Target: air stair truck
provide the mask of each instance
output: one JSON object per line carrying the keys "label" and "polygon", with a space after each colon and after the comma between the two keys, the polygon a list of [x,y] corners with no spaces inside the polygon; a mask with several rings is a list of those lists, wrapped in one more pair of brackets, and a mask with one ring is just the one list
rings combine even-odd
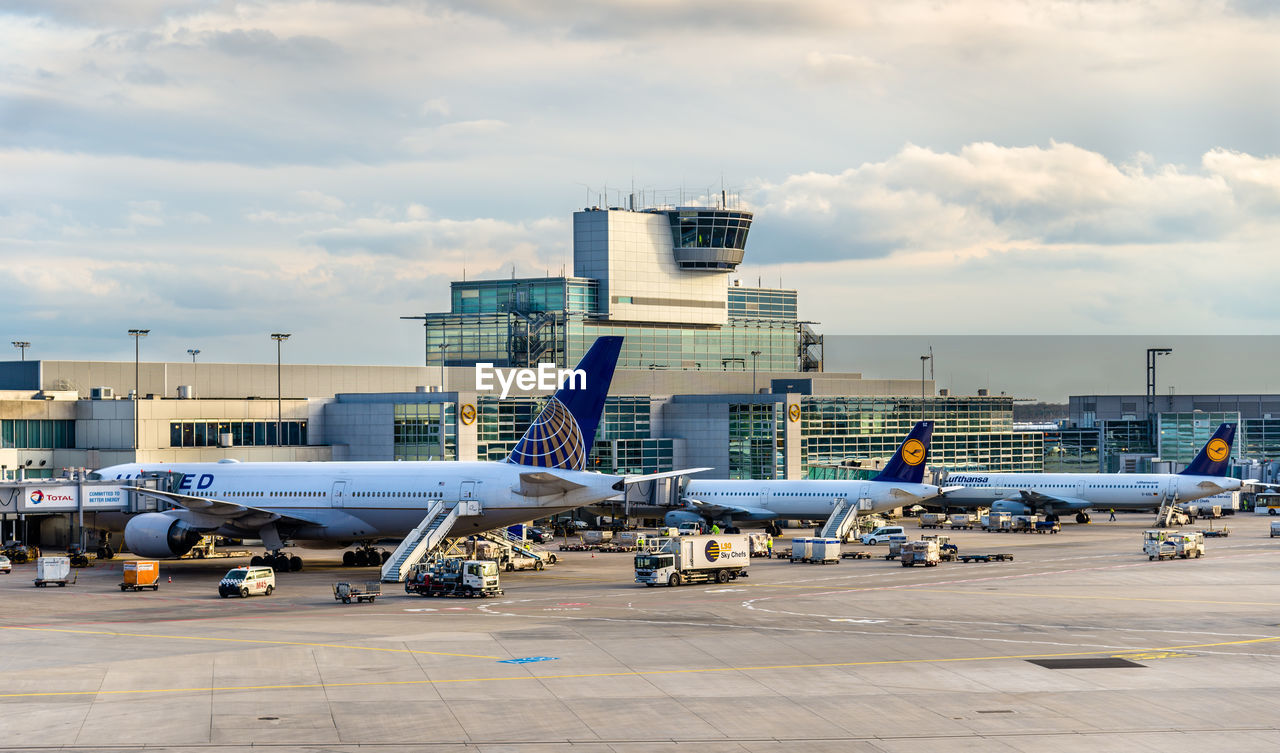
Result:
{"label": "air stair truck", "polygon": [[747,568],[751,562],[748,536],[741,534],[727,535],[685,535],[670,539],[655,551],[638,553],[635,558],[635,581],[650,586],[661,584],[676,586],[688,583],[707,582],[725,583],[739,577],[747,577]]}

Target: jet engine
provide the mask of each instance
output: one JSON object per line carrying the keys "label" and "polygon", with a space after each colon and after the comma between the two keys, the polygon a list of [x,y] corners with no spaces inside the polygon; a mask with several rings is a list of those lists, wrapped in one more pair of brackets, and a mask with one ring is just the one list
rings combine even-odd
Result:
{"label": "jet engine", "polygon": [[1015,515],[1029,515],[1034,512],[1025,504],[1020,502],[1009,500],[998,500],[991,503],[990,508],[991,512],[1008,513]]}
{"label": "jet engine", "polygon": [[170,558],[179,557],[191,550],[203,535],[188,524],[167,514],[158,512],[141,514],[129,520],[125,527],[124,534],[125,545],[130,552],[143,557],[154,558]]}
{"label": "jet engine", "polygon": [[684,523],[697,523],[701,525],[705,525],[705,518],[701,515],[692,512],[676,510],[667,512],[663,517],[664,526],[673,527],[678,527]]}

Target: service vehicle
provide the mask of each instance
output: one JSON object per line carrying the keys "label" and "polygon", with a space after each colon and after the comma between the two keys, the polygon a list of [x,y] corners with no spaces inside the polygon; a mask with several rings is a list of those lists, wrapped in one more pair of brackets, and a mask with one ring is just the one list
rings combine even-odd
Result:
{"label": "service vehicle", "polygon": [[158,591],[159,581],[159,560],[139,560],[137,561],[127,561],[123,563],[123,581],[119,585],[120,591],[124,592],[129,590],[138,591],[149,589],[153,591]]}
{"label": "service vehicle", "polygon": [[53,583],[64,588],[70,581],[71,566],[69,557],[61,556],[53,556],[49,557],[40,557],[36,559],[37,573],[34,582],[35,587],[45,587]]}
{"label": "service vehicle", "polygon": [[232,568],[220,582],[218,588],[219,595],[223,598],[235,595],[242,597],[258,594],[270,596],[275,588],[275,570],[268,566]]}
{"label": "service vehicle", "polygon": [[747,535],[740,534],[716,535],[686,535],[671,539],[655,551],[639,553],[635,558],[635,582],[651,586],[662,584],[677,586],[688,583],[707,582],[725,583],[739,577],[748,577],[747,569],[751,560]]}
{"label": "service vehicle", "polygon": [[1221,505],[1207,503],[1205,502],[1193,502],[1184,506],[1186,513],[1193,518],[1202,518],[1217,519],[1223,517],[1223,509]]}
{"label": "service vehicle", "polygon": [[815,564],[838,564],[841,558],[841,541],[837,538],[830,538],[816,537],[809,540],[809,547],[810,555],[807,562]]}
{"label": "service vehicle", "polygon": [[1036,521],[1034,532],[1041,534],[1058,534],[1061,530],[1061,523],[1056,520]]}
{"label": "service vehicle", "polygon": [[892,526],[882,526],[867,534],[862,535],[860,539],[862,544],[867,545],[875,545],[888,542],[892,536],[905,536],[905,529],[899,525]]}
{"label": "service vehicle", "polygon": [[1182,531],[1168,537],[1167,541],[1173,545],[1175,552],[1175,556],[1185,559],[1202,557],[1205,552],[1203,533],[1196,531]]}
{"label": "service vehicle", "polygon": [[800,562],[806,562],[812,555],[812,543],[813,539],[810,537],[796,537],[791,540],[790,554],[789,556],[791,563]]}
{"label": "service vehicle", "polygon": [[919,516],[919,528],[941,528],[947,526],[950,522],[950,518],[948,514],[934,513],[921,513]]}
{"label": "service vehicle", "polygon": [[597,546],[608,543],[613,540],[613,532],[610,530],[589,530],[582,533],[582,541],[589,546]]}
{"label": "service vehicle", "polygon": [[769,557],[771,552],[771,537],[768,533],[760,532],[753,532],[748,534],[751,557]]}
{"label": "service vehicle", "polygon": [[1148,529],[1143,532],[1143,552],[1152,560],[1171,558],[1176,555],[1176,550],[1169,537],[1178,532],[1166,529]]}
{"label": "service vehicle", "polygon": [[949,526],[952,530],[963,529],[972,529],[977,521],[977,516],[972,514],[954,514],[950,516]]}
{"label": "service vehicle", "polygon": [[428,597],[487,597],[504,595],[500,583],[498,567],[494,561],[447,558],[428,564],[415,566],[405,580],[405,592]]}
{"label": "service vehicle", "polygon": [[503,564],[503,569],[507,572],[512,572],[518,570],[533,570],[540,571],[544,569],[544,563],[541,558],[525,556],[518,553],[512,552],[510,556],[506,558]]}
{"label": "service vehicle", "polygon": [[7,574],[11,573],[12,569],[12,564],[8,557],[0,555],[0,572]]}
{"label": "service vehicle", "polygon": [[911,567],[918,564],[928,567],[937,566],[941,560],[939,545],[937,541],[932,539],[924,539],[916,541],[908,542],[904,544],[899,555],[899,559],[903,567]]}
{"label": "service vehicle", "polygon": [[377,596],[381,595],[381,582],[374,581],[362,584],[343,582],[336,583],[333,588],[335,600],[339,600],[348,605],[354,599],[359,603],[366,602],[373,603]]}
{"label": "service vehicle", "polygon": [[678,532],[680,536],[689,535],[704,535],[705,527],[703,523],[695,521],[681,523],[678,527]]}
{"label": "service vehicle", "polygon": [[958,555],[958,559],[964,563],[976,562],[983,563],[1002,561],[1012,561],[1015,557],[1010,553],[967,553]]}
{"label": "service vehicle", "polygon": [[[1270,521],[1270,537],[1273,538],[1280,535],[1280,520],[1275,521]],[[3,564],[7,565],[7,561]]]}

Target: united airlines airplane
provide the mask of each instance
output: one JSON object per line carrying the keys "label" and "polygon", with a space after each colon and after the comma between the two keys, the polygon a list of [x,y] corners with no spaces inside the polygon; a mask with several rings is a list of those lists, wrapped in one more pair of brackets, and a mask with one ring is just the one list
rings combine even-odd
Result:
{"label": "united airlines airplane", "polygon": [[622,337],[599,337],[578,365],[586,379],[568,379],[547,404],[504,462],[287,462],[241,463],[230,459],[212,463],[132,463],[103,468],[93,475],[104,479],[130,479],[153,473],[168,474],[179,481],[171,491],[135,487],[136,492],[157,498],[179,509],[119,517],[128,550],[145,558],[181,557],[205,534],[261,539],[268,551],[266,562],[280,569],[301,569],[301,559],[281,554],[285,541],[341,547],[409,534],[435,502],[464,506],[452,528],[459,536],[493,529],[569,510],[618,496],[628,483],[676,475],[687,471],[628,477],[584,471],[622,343]]}
{"label": "united airlines airplane", "polygon": [[665,506],[664,523],[673,527],[685,522],[713,522],[727,528],[734,527],[741,522],[766,522],[766,526],[776,535],[782,531],[773,520],[812,520],[828,518],[841,498],[858,505],[859,514],[883,511],[911,504],[938,495],[939,487],[922,483],[925,464],[934,426],[932,422],[919,422],[913,428],[884,469],[872,480],[689,480],[684,488],[681,506],[675,509]]}
{"label": "united airlines airplane", "polygon": [[1178,474],[1024,473],[1002,474],[980,473],[949,473],[943,482],[942,499],[934,503],[958,507],[989,506],[992,511],[1019,514],[1041,513],[1051,517],[1074,512],[1078,523],[1089,523],[1088,509],[1147,510],[1159,507],[1166,500],[1183,503],[1224,492],[1239,490],[1243,482],[1238,479],[1226,477],[1231,447],[1237,425],[1223,422],[1187,468]]}

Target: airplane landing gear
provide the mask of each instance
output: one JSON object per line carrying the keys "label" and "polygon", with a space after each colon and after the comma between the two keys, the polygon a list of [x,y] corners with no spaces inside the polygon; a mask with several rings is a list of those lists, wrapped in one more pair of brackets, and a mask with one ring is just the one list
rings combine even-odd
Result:
{"label": "airplane landing gear", "polygon": [[268,566],[278,573],[283,572],[296,572],[301,570],[304,564],[302,559],[297,556],[289,556],[279,549],[262,556],[252,556],[249,566]]}
{"label": "airplane landing gear", "polygon": [[1078,524],[1086,524],[1090,522],[1090,517],[1087,513],[1083,512],[1076,513],[1075,519]]}
{"label": "airplane landing gear", "polygon": [[356,567],[381,566],[390,556],[390,552],[380,551],[371,547],[364,547],[351,551],[343,552],[343,566]]}

